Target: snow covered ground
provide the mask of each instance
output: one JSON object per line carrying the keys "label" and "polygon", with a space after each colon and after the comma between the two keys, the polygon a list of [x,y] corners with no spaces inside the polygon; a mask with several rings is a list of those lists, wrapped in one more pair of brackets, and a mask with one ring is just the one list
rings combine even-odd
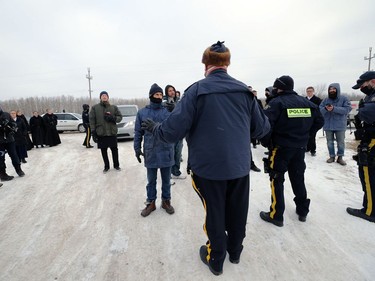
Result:
{"label": "snow covered ground", "polygon": [[[316,158],[306,154],[306,183],[311,201],[311,209],[306,223],[298,222],[288,177],[285,184],[286,209],[284,219],[284,227],[280,228],[260,220],[259,211],[269,210],[270,194],[268,175],[251,171],[251,190],[247,232],[240,264],[235,265],[226,260],[223,275],[215,277],[199,259],[198,249],[207,240],[202,229],[204,213],[200,200],[191,186],[191,179],[178,180],[172,188],[172,204],[177,212],[170,216],[160,207],[160,200],[156,201],[158,209],[145,219],[140,215],[145,197],[146,170],[135,158],[131,141],[121,141],[119,146],[121,173],[112,169],[106,174],[102,173],[103,165],[100,153],[96,148],[88,149],[81,146],[85,134],[73,133],[61,134],[62,144],[56,147],[30,150],[27,164],[21,165],[27,176],[4,183],[0,190],[0,280],[194,280],[375,280],[375,224],[346,214],[346,206],[360,208],[363,194],[357,173],[356,163],[351,159],[355,146],[352,135],[347,134],[346,166],[325,163],[328,156],[325,139],[320,131],[317,138],[318,150]],[[259,146],[253,152],[255,162],[263,169],[261,160],[265,149]],[[17,175],[7,158],[8,174]],[[185,143],[182,159],[187,160],[187,147]],[[181,166],[186,169],[186,160]]]}

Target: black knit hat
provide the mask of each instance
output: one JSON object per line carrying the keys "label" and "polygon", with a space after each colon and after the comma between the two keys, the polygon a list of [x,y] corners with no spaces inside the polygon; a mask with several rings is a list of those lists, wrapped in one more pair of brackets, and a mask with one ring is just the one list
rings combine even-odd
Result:
{"label": "black knit hat", "polygon": [[293,90],[294,86],[294,82],[292,78],[289,76],[285,75],[276,79],[273,85],[273,87],[278,89],[285,90]]}
{"label": "black knit hat", "polygon": [[102,95],[107,95],[109,97],[108,93],[105,91],[103,91],[101,92],[99,97],[101,98]]}
{"label": "black knit hat", "polygon": [[162,88],[155,83],[151,86],[149,93],[149,97],[152,97],[155,93],[159,92],[163,94],[163,92]]}

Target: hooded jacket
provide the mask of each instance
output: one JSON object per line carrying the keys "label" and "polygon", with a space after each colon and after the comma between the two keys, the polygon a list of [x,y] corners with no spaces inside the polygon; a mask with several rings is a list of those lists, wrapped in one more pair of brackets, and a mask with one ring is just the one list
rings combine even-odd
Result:
{"label": "hooded jacket", "polygon": [[159,103],[150,102],[150,104],[138,111],[135,124],[134,147],[135,151],[141,150],[142,142],[143,141],[144,164],[146,168],[161,168],[170,167],[174,165],[174,144],[167,144],[163,142],[156,140],[152,133],[146,131],[146,132],[141,129],[141,122],[149,118],[156,122],[161,122],[165,120],[171,114],[168,110]]}
{"label": "hooded jacket", "polygon": [[[342,131],[346,130],[347,124],[347,117],[351,109],[351,103],[347,97],[341,95],[340,87],[339,83],[331,83],[328,88],[332,87],[336,88],[337,94],[336,98],[334,99],[328,97],[323,100],[320,104],[319,108],[324,118],[324,124],[323,129],[326,131]],[[325,107],[329,104],[333,105],[333,111],[327,111]]]}

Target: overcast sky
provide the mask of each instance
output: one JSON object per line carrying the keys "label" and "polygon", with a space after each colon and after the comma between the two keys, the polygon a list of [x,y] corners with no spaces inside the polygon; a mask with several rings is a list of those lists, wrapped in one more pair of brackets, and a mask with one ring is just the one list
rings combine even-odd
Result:
{"label": "overcast sky", "polygon": [[[375,0],[337,1],[272,0],[256,1],[192,0],[188,1],[146,0],[131,1],[117,0],[98,1],[94,0],[55,1],[51,0],[0,0],[0,32],[1,36],[0,59],[0,100],[25,97],[70,95],[78,97],[88,96],[87,67],[91,68],[93,99],[97,99],[100,91],[106,90],[110,97],[133,98],[147,97],[150,86],[155,82],[163,88],[170,83],[182,92],[193,82],[203,78],[204,67],[200,60],[204,49],[218,40],[224,40],[232,55],[231,65],[228,70],[229,74],[258,90],[262,96],[265,87],[272,85],[276,77],[287,74],[294,78],[296,91],[309,86],[327,85],[333,82],[341,83],[342,92],[353,93],[351,87],[361,73],[367,70],[369,62],[363,59],[369,56],[369,47],[375,47]],[[375,58],[371,66],[375,69]]]}

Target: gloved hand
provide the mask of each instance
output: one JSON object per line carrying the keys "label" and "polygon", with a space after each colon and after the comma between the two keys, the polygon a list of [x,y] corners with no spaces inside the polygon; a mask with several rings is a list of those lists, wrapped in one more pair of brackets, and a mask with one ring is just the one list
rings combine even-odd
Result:
{"label": "gloved hand", "polygon": [[191,168],[189,163],[188,162],[186,170],[188,175],[190,175],[191,171]]}
{"label": "gloved hand", "polygon": [[105,112],[104,117],[105,121],[109,122],[116,123],[116,119],[115,116],[114,116],[109,112]]}
{"label": "gloved hand", "polygon": [[148,118],[144,121],[142,121],[141,125],[141,129],[147,131],[151,132],[152,133],[157,124],[157,123],[152,120],[153,119]]}
{"label": "gloved hand", "polygon": [[92,138],[95,143],[97,143],[98,139],[98,137],[96,131],[92,131],[91,136],[92,134]]}
{"label": "gloved hand", "polygon": [[165,105],[166,109],[170,112],[172,112],[173,111],[175,107],[175,103],[171,102],[166,102]]}
{"label": "gloved hand", "polygon": [[364,107],[364,101],[362,98],[359,102],[358,107],[360,108]]}
{"label": "gloved hand", "polygon": [[143,162],[141,160],[141,156],[140,158],[141,154],[143,157],[144,155],[141,150],[137,150],[136,153],[135,151],[136,157],[139,163]]}

